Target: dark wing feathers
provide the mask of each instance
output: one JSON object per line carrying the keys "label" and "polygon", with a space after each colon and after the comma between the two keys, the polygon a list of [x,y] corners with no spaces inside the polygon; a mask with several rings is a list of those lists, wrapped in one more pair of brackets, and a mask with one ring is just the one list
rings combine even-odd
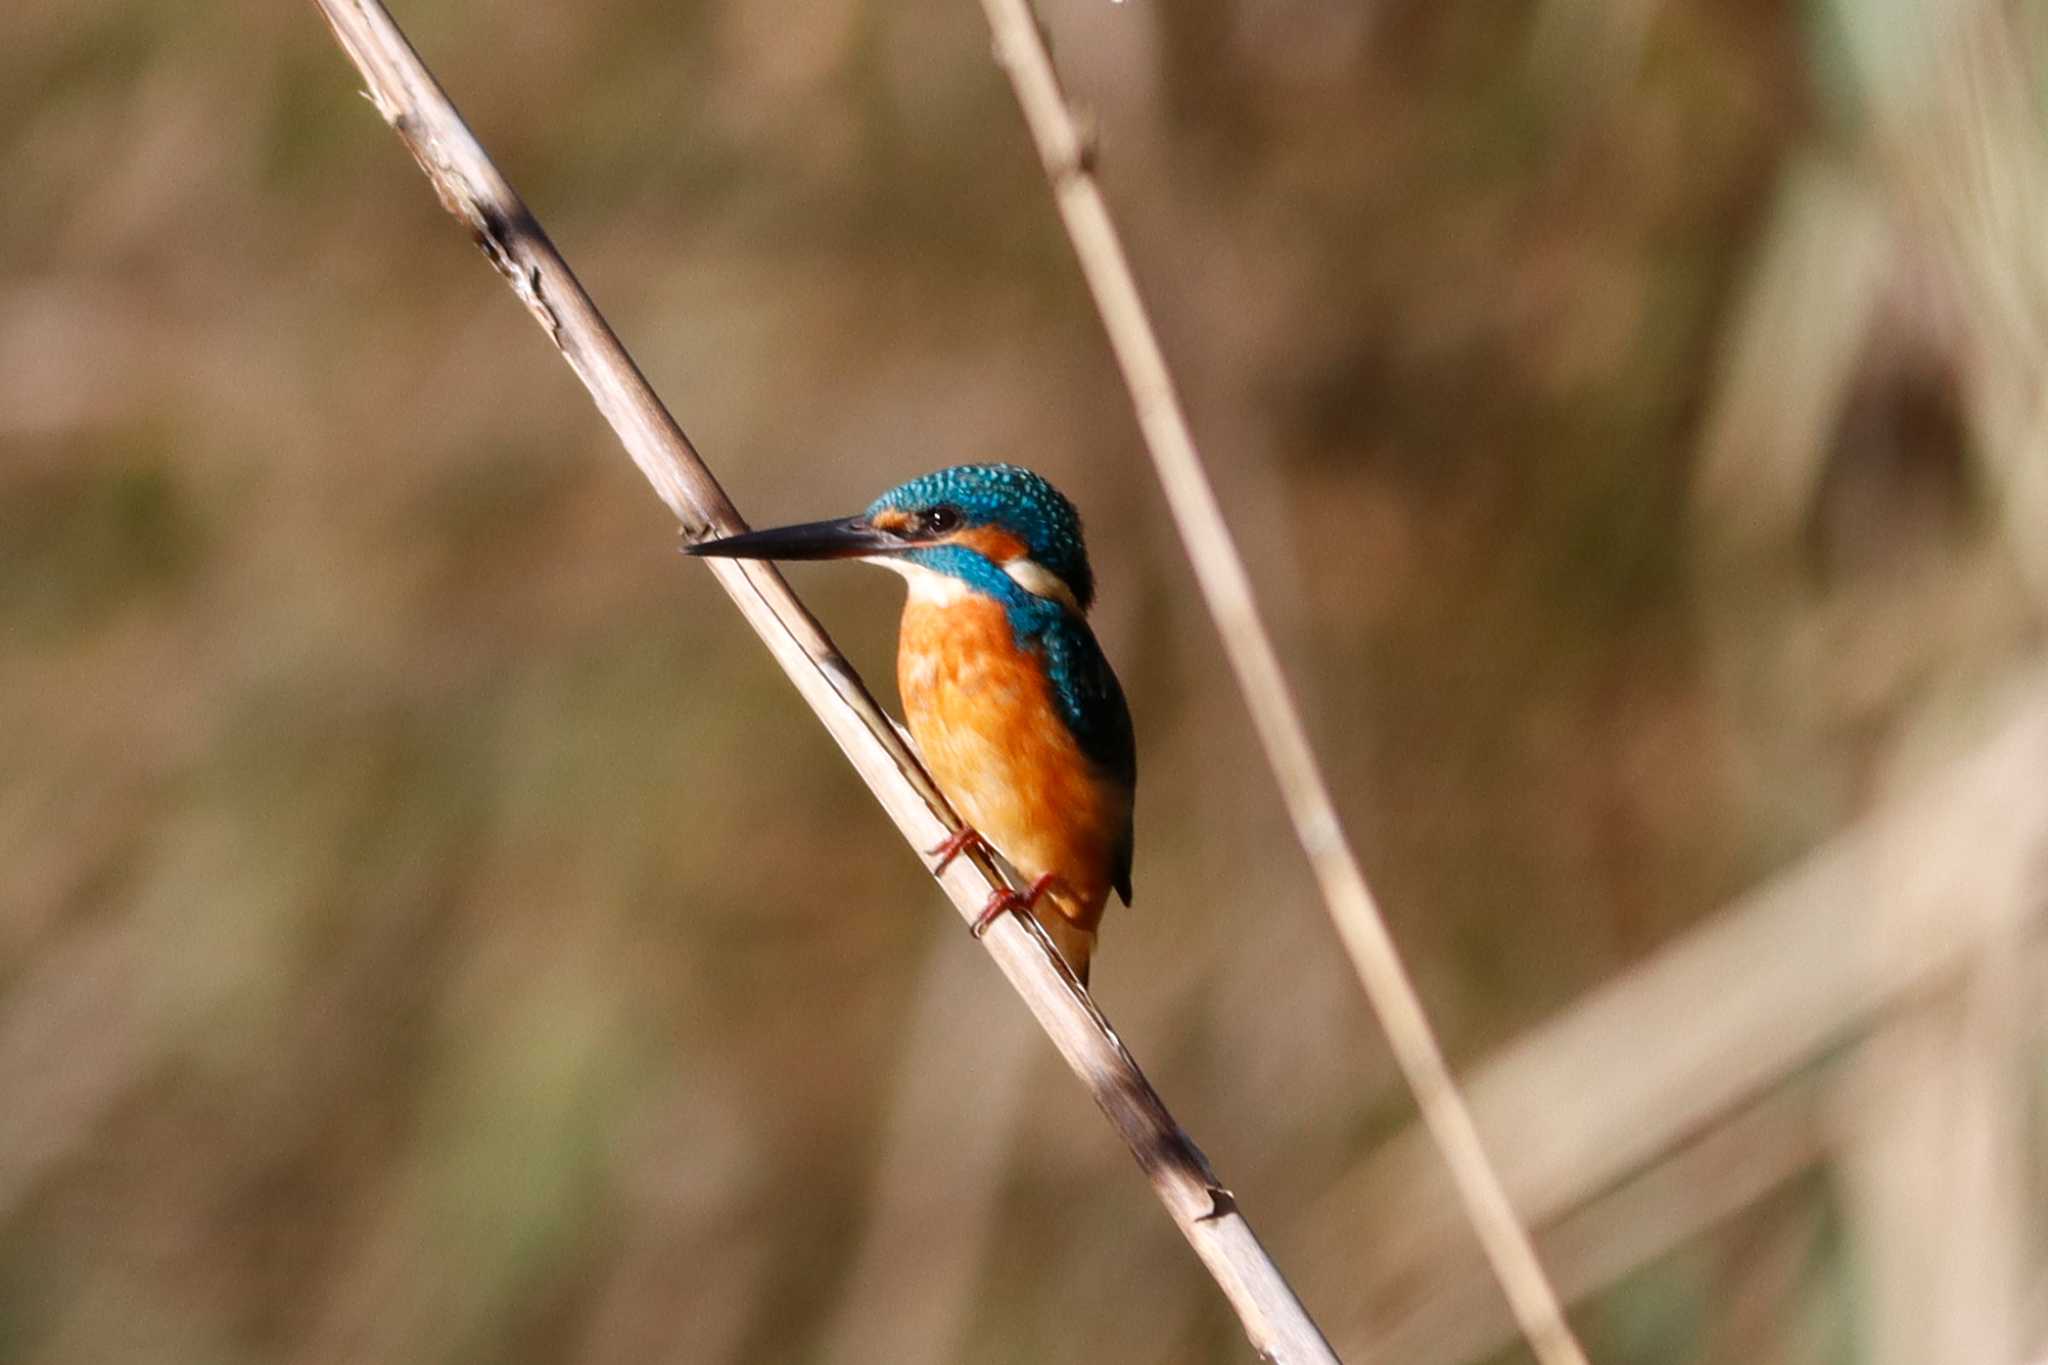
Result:
{"label": "dark wing feathers", "polygon": [[[1084,753],[1127,790],[1134,792],[1136,776],[1135,742],[1129,710],[1119,682],[1086,624],[1064,613],[1039,634],[1050,679],[1064,719]],[[1112,885],[1126,905],[1131,901],[1132,828],[1128,816],[1116,851]]]}

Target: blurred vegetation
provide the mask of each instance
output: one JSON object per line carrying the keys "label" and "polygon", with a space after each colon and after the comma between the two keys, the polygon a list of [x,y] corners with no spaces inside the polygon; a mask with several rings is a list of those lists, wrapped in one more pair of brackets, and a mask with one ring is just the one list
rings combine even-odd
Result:
{"label": "blurred vegetation", "polygon": [[[928,1229],[973,1224],[933,1359],[1237,1361],[1238,1330],[1113,1141],[766,659],[674,536],[580,392],[372,115],[310,6],[25,3],[0,20],[0,924],[0,1362],[842,1360],[938,1267],[885,1256],[884,1293],[847,1303],[892,1143],[944,1170],[949,1133],[891,1127],[932,981],[982,983],[951,1047],[958,1109],[1006,1114],[974,1199],[924,1210]],[[1101,122],[1105,181],[1357,835],[1454,1057],[1469,1062],[1643,956],[1856,813],[1870,756],[1910,702],[2035,638],[2033,609],[1999,535],[1952,329],[1908,287],[1927,259],[1908,243],[1822,433],[1818,490],[1782,552],[1704,568],[1693,484],[1748,289],[1792,176],[1813,164],[1888,194],[1838,12],[1755,0],[1057,3],[1044,8],[1068,82]],[[1133,698],[1142,751],[1136,908],[1109,921],[1096,974],[1104,1004],[1320,1312],[1338,1309],[1343,1266],[1294,1267],[1289,1232],[1329,1186],[1411,1113],[1279,816],[976,8],[834,1],[417,4],[398,17],[749,514],[761,522],[840,514],[908,474],[969,457],[1030,462],[1083,505],[1104,591],[1097,624]],[[1579,1315],[1594,1357],[1608,1362],[1850,1361],[1856,1269],[1819,1180],[1784,1191],[1600,1296]],[[893,692],[893,585],[841,568],[796,575],[878,690]]]}

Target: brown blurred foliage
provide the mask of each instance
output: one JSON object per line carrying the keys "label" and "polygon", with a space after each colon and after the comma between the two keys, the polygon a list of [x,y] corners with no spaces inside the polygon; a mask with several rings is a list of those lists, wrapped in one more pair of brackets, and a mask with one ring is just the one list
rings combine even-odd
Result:
{"label": "brown blurred foliage", "polygon": [[[570,376],[436,205],[306,5],[16,2],[0,30],[0,1361],[1239,1360],[1242,1338],[1110,1135],[667,524]],[[1988,504],[1952,301],[1910,236],[1855,292],[1875,320],[1819,396],[1809,488],[1780,544],[1734,573],[1703,565],[1693,483],[1765,241],[1795,176],[1818,164],[1884,201],[1888,171],[1842,9],[1727,0],[1388,3],[1059,0],[1044,7],[1058,61],[1101,127],[1105,182],[1359,842],[1454,1058],[1470,1061],[1634,962],[1857,811],[1872,752],[1907,705],[2031,639],[2032,604]],[[1136,907],[1106,925],[1097,994],[1287,1267],[1305,1211],[1410,1114],[1264,776],[976,8],[847,0],[454,5],[420,0],[395,12],[749,515],[762,522],[841,514],[909,474],[970,457],[1030,462],[1083,506],[1103,587],[1097,626],[1130,691],[1142,743]],[[1580,1307],[1589,1349],[1604,1361],[1851,1360],[1856,1279],[1824,1181],[1785,1190]],[[839,568],[796,576],[879,691],[892,690],[894,583]],[[1342,1266],[1317,1265],[1310,1309],[1328,1311]]]}

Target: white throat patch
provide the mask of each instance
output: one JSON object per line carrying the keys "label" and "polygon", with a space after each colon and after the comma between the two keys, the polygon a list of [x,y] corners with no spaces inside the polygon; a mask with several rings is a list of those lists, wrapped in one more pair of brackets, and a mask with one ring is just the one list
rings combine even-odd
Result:
{"label": "white throat patch", "polygon": [[[886,555],[864,557],[863,562],[886,568],[904,577],[909,585],[909,600],[924,605],[942,606],[955,603],[974,591],[963,580],[910,561]],[[1033,595],[1059,602],[1078,615],[1083,614],[1074,594],[1063,580],[1028,557],[1022,557],[1001,566],[1008,577]]]}
{"label": "white throat patch", "polygon": [[886,568],[902,576],[908,584],[910,601],[926,605],[943,606],[958,602],[970,594],[971,590],[964,581],[949,574],[944,574],[913,562],[885,555],[864,557],[864,562]]}

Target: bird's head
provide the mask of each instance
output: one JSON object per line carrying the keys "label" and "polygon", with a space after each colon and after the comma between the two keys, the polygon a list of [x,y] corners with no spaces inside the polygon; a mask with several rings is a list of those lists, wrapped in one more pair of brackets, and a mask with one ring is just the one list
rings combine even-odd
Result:
{"label": "bird's head", "polygon": [[914,574],[919,570],[973,580],[983,571],[980,560],[1037,596],[1059,601],[1084,614],[1092,600],[1094,585],[1083,542],[1080,519],[1073,505],[1039,474],[1016,465],[975,464],[942,469],[891,488],[855,517],[747,533],[686,547],[691,555],[788,560],[859,558]]}

